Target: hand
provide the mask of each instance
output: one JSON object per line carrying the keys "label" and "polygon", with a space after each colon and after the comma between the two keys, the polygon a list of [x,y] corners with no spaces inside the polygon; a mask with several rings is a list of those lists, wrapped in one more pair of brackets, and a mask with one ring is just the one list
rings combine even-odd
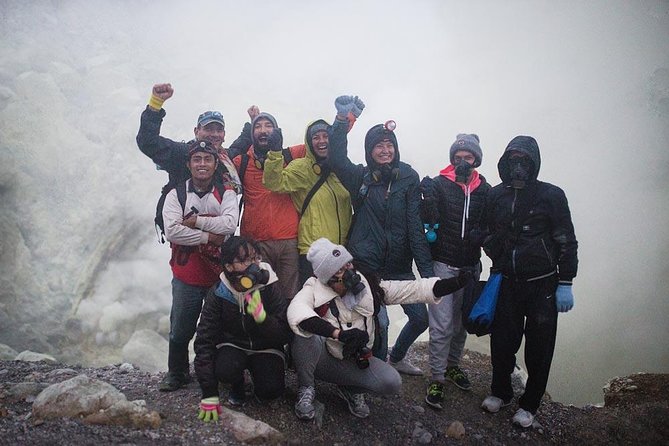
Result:
{"label": "hand", "polygon": [[346,350],[353,354],[357,350],[363,347],[367,344],[369,340],[369,336],[367,332],[356,328],[352,328],[352,329],[340,331],[338,338],[338,340],[345,344],[345,352]]}
{"label": "hand", "polygon": [[264,309],[261,297],[259,290],[256,290],[250,293],[245,296],[246,308],[246,313],[251,315],[256,323],[260,324],[264,322],[266,318],[266,313]]}
{"label": "hand", "polygon": [[191,215],[191,216],[183,220],[182,225],[193,229],[195,226],[197,219],[197,215]]}
{"label": "hand", "polygon": [[221,405],[218,397],[210,397],[201,400],[199,407],[198,418],[205,422],[214,421],[218,421],[220,414],[221,416],[222,410]]}
{"label": "hand", "polygon": [[472,277],[472,273],[469,271],[465,271],[461,270],[458,276],[449,278],[441,279],[435,282],[433,289],[433,294],[437,297],[441,297],[446,295],[451,294],[458,290],[462,288],[470,281]]}
{"label": "hand", "polygon": [[556,304],[558,312],[568,312],[573,308],[574,304],[574,298],[571,285],[558,285],[557,289],[555,293],[556,299]]}
{"label": "hand", "polygon": [[259,107],[255,106],[257,105],[253,105],[248,108],[247,112],[252,122],[260,113]]}
{"label": "hand", "polygon": [[335,103],[335,107],[337,111],[337,115],[344,117],[348,116],[349,112],[353,112],[355,105],[355,97],[347,95],[343,95],[336,98]]}
{"label": "hand", "polygon": [[282,132],[280,128],[274,128],[268,138],[268,146],[269,150],[274,151],[281,151],[282,149],[283,141],[282,136]]}
{"label": "hand", "polygon": [[359,118],[365,106],[364,102],[357,96],[355,96],[354,99],[353,109],[351,111],[356,118]]}
{"label": "hand", "polygon": [[155,84],[152,90],[152,94],[164,101],[168,99],[173,95],[174,91],[169,82],[164,84]]}
{"label": "hand", "polygon": [[208,243],[210,243],[216,246],[221,246],[225,240],[225,236],[223,235],[215,234],[210,232],[208,236]]}

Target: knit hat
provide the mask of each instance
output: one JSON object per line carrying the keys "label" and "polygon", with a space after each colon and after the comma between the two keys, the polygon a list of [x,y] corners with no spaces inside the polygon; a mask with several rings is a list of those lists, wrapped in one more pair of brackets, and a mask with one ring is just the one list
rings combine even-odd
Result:
{"label": "knit hat", "polygon": [[475,161],[472,167],[480,167],[482,160],[482,151],[479,142],[479,137],[475,134],[458,134],[455,141],[450,148],[450,160],[451,164],[454,164],[454,157],[456,152],[463,150],[469,152],[475,157]]}
{"label": "knit hat", "polygon": [[213,155],[215,159],[218,159],[218,151],[212,144],[212,143],[206,140],[197,140],[191,142],[188,147],[188,155],[189,159],[196,153],[201,152],[208,153]]}
{"label": "knit hat", "polygon": [[352,255],[348,252],[344,246],[335,244],[325,238],[320,238],[313,242],[307,253],[307,259],[311,264],[315,275],[321,283],[327,283],[340,269],[353,260]]}
{"label": "knit hat", "polygon": [[370,128],[365,137],[365,145],[366,161],[368,166],[376,165],[370,155],[376,144],[386,139],[390,140],[393,144],[395,148],[395,154],[390,166],[395,167],[399,164],[399,149],[397,139],[394,131],[386,129],[385,124],[378,124]]}

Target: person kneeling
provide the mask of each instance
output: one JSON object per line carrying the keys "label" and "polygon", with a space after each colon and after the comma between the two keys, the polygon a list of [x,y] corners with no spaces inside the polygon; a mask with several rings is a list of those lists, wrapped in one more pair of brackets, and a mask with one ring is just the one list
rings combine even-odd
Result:
{"label": "person kneeling", "polygon": [[277,277],[269,264],[262,262],[256,242],[234,235],[221,246],[221,258],[224,269],[220,276],[220,281],[209,290],[201,314],[194,346],[196,355],[194,362],[196,374],[202,391],[199,416],[205,421],[218,418],[220,407],[218,387],[219,381],[231,385],[228,401],[232,406],[241,406],[245,403],[244,370],[248,369],[254,384],[255,395],[261,402],[281,397],[285,389],[285,363],[284,346],[290,342],[292,334],[286,319],[288,300],[283,296],[275,294]]}
{"label": "person kneeling", "polygon": [[315,277],[311,277],[290,303],[287,315],[291,329],[297,334],[292,341],[292,357],[298,380],[298,400],[295,405],[295,413],[299,419],[309,420],[314,418],[315,379],[336,384],[338,395],[346,402],[351,413],[360,418],[365,418],[371,413],[365,401],[365,392],[371,392],[381,395],[399,394],[402,380],[398,372],[387,363],[371,355],[375,329],[374,314],[380,303],[391,304],[424,302],[435,303],[443,296],[461,288],[466,282],[464,275],[448,279],[430,278],[411,281],[379,281],[376,276],[359,274],[353,266],[351,254],[342,246],[321,237],[312,244],[306,256],[312,266]]}

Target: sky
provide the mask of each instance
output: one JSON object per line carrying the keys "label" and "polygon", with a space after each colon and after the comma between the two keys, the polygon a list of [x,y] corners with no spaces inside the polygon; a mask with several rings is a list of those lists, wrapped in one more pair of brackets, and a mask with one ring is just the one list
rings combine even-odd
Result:
{"label": "sky", "polygon": [[543,157],[540,178],[562,187],[568,198],[579,244],[579,273],[574,285],[575,309],[559,317],[558,342],[548,389],[562,401],[581,404],[603,400],[601,388],[610,377],[641,371],[669,373],[669,291],[669,210],[667,169],[669,162],[669,1],[438,1],[192,1],[46,1],[3,1],[0,6],[0,180],[3,265],[0,316],[11,320],[27,297],[45,302],[43,308],[82,319],[88,333],[114,333],[141,315],[169,312],[169,248],[156,243],[152,223],[155,201],[167,177],[137,150],[134,138],[153,83],[171,82],[176,94],[166,102],[162,134],[176,140],[190,139],[197,115],[207,109],[219,109],[225,116],[229,144],[247,119],[246,110],[252,104],[276,116],[287,144],[301,144],[307,123],[317,118],[334,119],[334,99],[341,94],[359,95],[367,106],[349,136],[349,155],[362,163],[365,131],[377,123],[395,119],[401,160],[410,163],[421,176],[434,176],[448,164],[448,149],[458,133],[478,133],[484,155],[480,171],[493,185],[499,182],[496,164],[509,140],[520,133],[536,137]]}

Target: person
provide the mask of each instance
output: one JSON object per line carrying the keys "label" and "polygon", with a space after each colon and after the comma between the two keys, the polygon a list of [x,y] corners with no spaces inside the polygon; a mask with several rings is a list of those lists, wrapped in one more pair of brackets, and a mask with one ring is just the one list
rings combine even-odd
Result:
{"label": "person", "polygon": [[[161,124],[167,112],[163,109],[164,102],[173,96],[174,90],[170,83],[161,83],[153,86],[149,103],[141,115],[139,129],[136,139],[139,149],[155,163],[159,169],[167,172],[170,180],[170,184],[175,184],[188,178],[189,173],[185,166],[188,155],[188,143],[175,141],[160,135]],[[218,111],[206,111],[199,115],[194,132],[194,140],[209,140],[218,152],[219,162],[225,167],[237,188],[237,192],[241,194],[241,185],[236,170],[226,150],[222,145],[225,139],[225,122],[222,114]],[[233,143],[230,150],[234,152],[238,151],[245,143],[244,139],[239,139]]]}
{"label": "person", "polygon": [[383,395],[398,394],[401,387],[401,379],[397,371],[387,363],[370,355],[375,337],[373,318],[376,306],[383,302],[388,305],[406,302],[435,302],[445,295],[464,285],[466,278],[460,277],[440,280],[436,277],[411,281],[384,281],[369,271],[360,275],[352,265],[353,257],[344,246],[333,243],[324,237],[313,242],[307,254],[308,261],[312,264],[315,277],[311,277],[290,303],[288,310],[288,322],[296,335],[291,346],[293,361],[298,380],[298,399],[295,405],[295,412],[298,418],[305,420],[313,419],[315,415],[314,399],[316,379],[336,384],[338,396],[346,402],[350,413],[359,418],[366,418],[370,412],[365,400],[365,391]]}
{"label": "person", "polygon": [[572,282],[577,273],[577,242],[566,196],[560,187],[537,180],[541,164],[539,146],[532,136],[517,136],[510,141],[498,163],[498,170],[502,183],[492,188],[488,196],[485,221],[489,235],[485,238],[484,249],[492,261],[492,269],[503,274],[496,310],[491,328],[491,345],[492,375],[491,394],[482,401],[482,408],[493,413],[510,404],[513,397],[511,378],[515,363],[515,357],[524,335],[525,339],[525,360],[528,376],[525,391],[518,401],[518,409],[513,416],[512,423],[526,428],[532,425],[547,384],[556,338],[558,312],[566,312],[572,309],[574,302]]}
{"label": "person", "polygon": [[166,195],[163,211],[166,238],[170,242],[172,251],[170,263],[173,274],[168,360],[168,372],[158,387],[162,391],[175,391],[190,381],[188,350],[188,345],[195,332],[203,300],[208,288],[214,284],[220,272],[219,262],[221,245],[236,229],[239,213],[236,194],[231,178],[220,184],[214,181],[214,173],[219,162],[218,149],[208,141],[195,141],[189,145],[189,158],[188,167],[192,178],[179,184]]}
{"label": "person", "polygon": [[199,415],[205,422],[217,417],[220,410],[219,382],[230,385],[228,403],[238,407],[245,403],[244,371],[248,370],[252,379],[254,392],[257,399],[266,402],[280,397],[285,391],[285,355],[284,346],[292,339],[292,332],[287,323],[286,314],[288,301],[277,292],[277,277],[269,263],[262,262],[258,245],[254,241],[238,236],[233,236],[224,243],[221,250],[221,261],[223,268],[219,281],[208,291],[202,311],[195,341],[195,371],[202,393]]}
{"label": "person", "polygon": [[462,390],[471,390],[471,384],[466,374],[459,366],[467,335],[462,319],[463,300],[466,294],[472,294],[481,272],[481,247],[470,238],[470,231],[479,231],[484,213],[486,196],[491,187],[476,169],[482,163],[482,152],[477,134],[458,134],[449,151],[449,163],[435,178],[425,177],[421,183],[423,198],[421,213],[436,237],[430,245],[433,262],[434,273],[440,278],[454,277],[461,271],[469,271],[471,275],[467,286],[443,298],[438,304],[428,304],[429,326],[429,341],[428,346],[431,381],[427,389],[425,402],[434,409],[443,409],[445,381],[450,381]]}
{"label": "person", "polygon": [[[312,243],[319,238],[324,237],[338,244],[345,244],[351,222],[352,212],[350,195],[337,176],[331,169],[328,162],[329,141],[328,136],[329,123],[319,118],[307,126],[305,134],[306,157],[294,160],[285,166],[280,147],[268,153],[263,176],[263,184],[270,190],[281,193],[289,193],[293,203],[300,216],[298,231],[299,269],[299,286],[301,287],[313,273],[311,263],[307,260],[306,255]],[[360,107],[352,111],[353,119],[357,119],[365,105],[359,100]]]}
{"label": "person", "polygon": [[[232,159],[240,175],[244,192],[244,207],[240,227],[240,235],[255,240],[263,257],[273,266],[279,279],[277,285],[281,289],[279,294],[290,300],[298,290],[298,256],[297,241],[299,217],[289,195],[271,191],[263,185],[263,173],[266,159],[270,150],[282,152],[282,134],[276,120],[271,114],[262,112],[251,106],[248,115],[253,116],[250,128],[252,145],[244,152]],[[295,145],[287,150],[290,159],[304,158],[306,148]],[[243,130],[239,140],[245,139]]]}
{"label": "person", "polygon": [[[346,121],[347,107],[353,108],[357,98],[349,96],[340,107],[330,137],[329,163],[351,195],[354,211],[354,216],[347,247],[355,258],[368,270],[378,272],[383,280],[415,280],[412,266],[414,260],[422,278],[434,276],[430,253],[419,211],[420,203],[419,176],[410,165],[400,161],[399,150],[393,121],[373,126],[367,133],[365,139],[365,151],[366,165],[355,165],[347,157]],[[428,316],[425,304],[416,303],[401,305],[409,320],[402,329],[390,354],[389,362],[403,374],[421,375],[423,371],[411,364],[405,356],[412,343],[428,328]],[[383,305],[378,315],[380,331],[373,354],[384,361],[388,355],[388,321],[386,309]]]}

